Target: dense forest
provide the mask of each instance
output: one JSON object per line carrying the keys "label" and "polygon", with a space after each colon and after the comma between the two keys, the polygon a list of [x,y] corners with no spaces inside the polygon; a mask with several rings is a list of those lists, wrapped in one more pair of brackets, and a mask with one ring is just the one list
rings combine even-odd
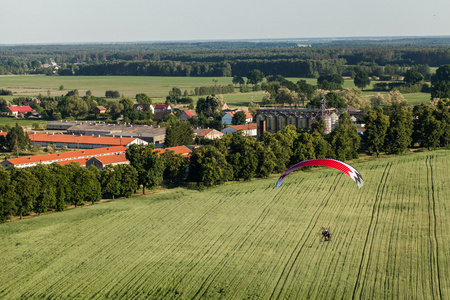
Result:
{"label": "dense forest", "polygon": [[426,65],[436,67],[450,63],[450,38],[416,38],[369,40],[356,39],[352,40],[339,39],[328,41],[323,39],[311,40],[265,41],[227,41],[205,42],[135,43],[64,45],[34,45],[0,46],[0,75],[12,74],[83,75],[184,76],[245,76],[250,70],[259,69],[266,75],[281,75],[287,77],[318,77],[323,74],[335,73],[341,75],[350,75],[357,65],[373,66],[373,75],[383,75],[384,66],[395,66],[399,70],[418,65]]}

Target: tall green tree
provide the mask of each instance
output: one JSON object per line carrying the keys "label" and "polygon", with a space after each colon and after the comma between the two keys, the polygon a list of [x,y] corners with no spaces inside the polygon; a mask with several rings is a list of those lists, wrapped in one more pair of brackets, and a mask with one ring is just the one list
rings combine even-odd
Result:
{"label": "tall green tree", "polygon": [[245,112],[241,111],[239,111],[235,113],[232,118],[232,125],[241,125],[246,124],[246,116]]}
{"label": "tall green tree", "polygon": [[206,117],[212,117],[216,112],[220,111],[221,108],[223,104],[222,98],[213,94],[211,95],[210,95],[205,98],[199,98],[197,102],[196,109],[197,114],[201,114]]}
{"label": "tall green tree", "polygon": [[324,134],[320,134],[318,131],[312,133],[312,141],[316,159],[317,158],[326,158],[331,156],[331,146],[327,140],[325,138]]}
{"label": "tall green tree", "polygon": [[361,70],[356,75],[354,79],[354,83],[358,88],[363,89],[367,86],[370,85],[370,81],[371,83],[369,76],[366,72]]}
{"label": "tall green tree", "polygon": [[247,84],[257,84],[260,82],[262,82],[265,76],[263,72],[257,69],[254,69],[247,74]]}
{"label": "tall green tree", "polygon": [[0,188],[0,223],[4,222],[11,216],[16,212],[16,208],[15,203],[18,199],[15,193],[15,187],[11,181],[9,172],[5,170],[3,166],[0,166],[0,183],[1,181]]}
{"label": "tall green tree", "polygon": [[313,85],[307,83],[306,80],[299,80],[297,83],[298,88],[297,91],[299,93],[303,93],[305,96],[305,100],[308,99],[312,99],[314,95],[314,91],[316,90],[316,87]]}
{"label": "tall green tree", "polygon": [[227,161],[224,154],[212,145],[206,145],[195,149],[192,153],[189,165],[188,180],[191,182],[197,182],[197,184],[203,184],[206,186],[210,186],[222,183],[233,178],[233,168]]}
{"label": "tall green tree", "polygon": [[258,162],[256,170],[256,177],[262,178],[266,178],[267,177],[272,173],[275,168],[276,164],[276,159],[275,154],[274,154],[269,146],[265,147],[264,146],[262,142],[258,142],[255,148],[257,160]]}
{"label": "tall green tree", "polygon": [[448,63],[447,65],[443,65],[439,67],[436,71],[436,72],[431,78],[432,91],[431,92],[431,98],[450,98],[450,66]]}
{"label": "tall green tree", "polygon": [[11,181],[15,182],[14,183],[14,191],[17,196],[16,199],[15,206],[17,209],[17,215],[19,215],[21,219],[25,215],[29,213],[33,208],[33,204],[36,200],[38,196],[40,184],[36,177],[32,174],[29,170],[12,167],[10,170]]}
{"label": "tall green tree", "polygon": [[300,133],[299,133],[298,137],[294,143],[293,151],[293,155],[291,157],[291,165],[292,165],[301,161],[302,161],[315,158],[315,152],[312,135],[306,132],[302,132]]}
{"label": "tall green tree", "polygon": [[390,107],[389,118],[389,126],[386,134],[385,145],[385,149],[387,153],[394,154],[401,154],[405,152],[411,144],[412,140],[413,124],[412,116],[411,112],[406,109],[403,105],[395,104]]}
{"label": "tall green tree", "polygon": [[369,111],[364,117],[365,127],[365,131],[363,135],[363,141],[366,148],[369,153],[375,153],[378,157],[380,153],[384,146],[387,130],[389,126],[389,118],[384,114],[382,108],[377,108],[379,109]]}
{"label": "tall green tree", "polygon": [[31,146],[31,142],[27,133],[25,133],[22,127],[17,123],[14,127],[10,128],[6,136],[6,146],[9,151],[14,152],[18,156],[20,151],[23,150],[27,149]]}
{"label": "tall green tree", "polygon": [[229,151],[226,158],[228,162],[233,168],[233,175],[235,179],[241,179],[248,180],[254,178],[256,174],[256,170],[258,165],[258,161],[255,150],[256,140],[248,136],[244,136],[242,132],[236,132],[232,134],[225,137],[229,140],[228,147]]}
{"label": "tall green tree", "polygon": [[140,94],[136,94],[136,102],[140,104],[152,104],[152,100],[147,94],[143,93],[138,93]]}
{"label": "tall green tree", "polygon": [[358,134],[357,129],[353,124],[348,113],[344,112],[339,117],[338,125],[327,137],[331,146],[331,150],[333,155],[336,159],[344,161],[351,159],[358,158],[358,151],[360,147],[360,141],[361,139]]}
{"label": "tall green tree", "polygon": [[413,112],[413,136],[414,142],[419,142],[421,146],[430,149],[438,147],[440,144],[440,138],[445,125],[441,121],[437,120],[434,113],[435,109],[422,103],[422,104],[414,107]]}
{"label": "tall green tree", "polygon": [[163,175],[163,179],[175,184],[184,182],[184,180],[187,176],[188,158],[180,154],[176,154],[174,151],[169,149],[165,151],[161,154],[164,158],[166,163],[165,168]]}
{"label": "tall green tree", "polygon": [[335,73],[331,74],[324,74],[319,76],[317,80],[317,84],[320,85],[324,83],[326,81],[329,83],[335,83],[339,85],[343,85],[344,84],[344,80],[342,76]]}
{"label": "tall green tree", "polygon": [[129,98],[121,98],[123,99],[119,100],[119,103],[123,105],[124,109],[124,110],[131,109],[133,108],[134,102]]}
{"label": "tall green tree", "polygon": [[49,207],[53,207],[56,202],[56,188],[54,179],[47,165],[39,164],[38,165],[30,169],[31,173],[36,177],[40,184],[39,186],[38,195],[35,202],[33,206],[33,210],[38,214],[40,214],[47,211]]}
{"label": "tall green tree", "polygon": [[195,136],[193,128],[189,122],[179,122],[177,121],[166,127],[166,133],[164,141],[164,145],[167,149],[167,147],[172,147],[182,145],[189,145],[193,143]]}
{"label": "tall green tree", "polygon": [[114,200],[116,195],[117,196],[121,195],[121,184],[122,186],[121,179],[121,173],[116,171],[114,167],[112,166],[106,166],[101,172],[101,182],[102,192],[111,195],[112,199]]}
{"label": "tall green tree", "polygon": [[404,75],[404,80],[405,84],[409,85],[413,85],[418,83],[422,81],[424,78],[424,77],[421,73],[420,74],[416,68],[411,68],[407,70],[405,76]]}
{"label": "tall green tree", "polygon": [[278,132],[274,134],[268,132],[264,132],[261,137],[261,140],[267,148],[269,146],[276,158],[276,165],[274,171],[278,173],[283,173],[288,166],[290,162],[291,157],[293,153],[294,142],[298,137],[298,133],[296,129],[293,125],[288,125]]}
{"label": "tall green tree", "polygon": [[161,184],[163,180],[163,176],[165,165],[164,157],[162,157],[156,152],[154,152],[155,147],[152,143],[147,145],[131,145],[129,149],[126,152],[126,156],[132,166],[136,169],[138,176],[138,182],[139,186],[142,186],[143,194],[145,194],[145,188],[151,188],[157,186]]}
{"label": "tall green tree", "polygon": [[232,81],[233,84],[235,85],[239,84],[240,85],[246,84],[245,83],[244,79],[240,76],[236,75],[234,75]]}
{"label": "tall green tree", "polygon": [[120,195],[127,198],[130,197],[137,191],[138,187],[138,174],[136,170],[133,166],[129,165],[118,165],[114,167],[116,172],[120,173],[121,183]]}
{"label": "tall green tree", "polygon": [[435,112],[435,118],[441,122],[442,129],[442,133],[440,139],[440,146],[445,147],[449,145],[450,141],[450,108],[449,103],[450,105],[450,99],[446,98],[448,99],[440,99],[437,104],[437,106]]}

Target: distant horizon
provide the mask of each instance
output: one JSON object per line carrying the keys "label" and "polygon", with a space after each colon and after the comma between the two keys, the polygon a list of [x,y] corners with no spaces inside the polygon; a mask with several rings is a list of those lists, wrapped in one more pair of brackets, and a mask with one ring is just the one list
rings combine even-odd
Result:
{"label": "distant horizon", "polygon": [[267,38],[241,38],[219,39],[198,39],[176,40],[152,40],[120,41],[97,41],[75,42],[60,42],[38,43],[0,43],[0,46],[24,46],[43,45],[47,46],[56,45],[83,45],[122,44],[135,44],[180,43],[195,43],[202,42],[200,43],[215,42],[258,42],[271,41],[275,42],[277,41],[281,42],[286,41],[303,41],[326,40],[391,40],[406,39],[429,38],[450,38],[450,35],[400,35],[396,36],[384,35],[376,35],[372,36],[334,36],[313,37]]}

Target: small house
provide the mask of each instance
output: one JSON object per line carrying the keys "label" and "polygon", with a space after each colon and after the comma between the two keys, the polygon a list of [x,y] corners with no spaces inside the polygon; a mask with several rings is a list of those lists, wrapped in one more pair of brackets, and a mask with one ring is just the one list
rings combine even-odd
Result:
{"label": "small house", "polygon": [[144,111],[150,110],[154,115],[155,111],[155,107],[153,105],[149,104],[135,104],[134,103],[133,108],[136,109],[141,112]]}
{"label": "small house", "polygon": [[156,104],[154,108],[154,112],[156,113],[157,112],[164,112],[172,110],[171,106],[168,104]]}
{"label": "small house", "polygon": [[215,139],[219,139],[223,137],[223,133],[217,130],[213,129],[203,129],[199,128],[201,129],[194,129],[194,133],[197,137],[207,139],[213,140]]}
{"label": "small house", "polygon": [[34,110],[29,106],[10,106],[12,107],[8,107],[9,111],[15,116],[23,115],[28,112]]}
{"label": "small house", "polygon": [[244,110],[235,110],[231,111],[226,111],[223,117],[222,118],[222,124],[227,125],[231,125],[233,117],[237,112],[242,111],[245,113],[246,117],[246,122],[251,122],[253,121],[253,117],[248,111]]}
{"label": "small house", "polygon": [[226,135],[226,134],[230,134],[234,132],[241,131],[242,131],[244,135],[257,137],[257,124],[255,123],[251,123],[249,124],[239,125],[235,125],[224,128],[221,132]]}
{"label": "small house", "polygon": [[186,110],[182,111],[178,119],[181,121],[187,121],[191,118],[197,117],[197,115],[195,111],[193,110]]}
{"label": "small house", "polygon": [[96,114],[105,114],[106,112],[106,108],[102,106],[97,106],[93,109],[93,113]]}

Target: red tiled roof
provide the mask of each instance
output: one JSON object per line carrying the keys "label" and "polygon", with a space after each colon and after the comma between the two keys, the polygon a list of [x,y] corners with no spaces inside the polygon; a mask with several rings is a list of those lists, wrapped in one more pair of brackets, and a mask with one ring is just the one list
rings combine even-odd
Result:
{"label": "red tiled roof", "polygon": [[154,108],[157,109],[168,109],[169,105],[167,104],[156,104]]}
{"label": "red tiled roof", "polygon": [[212,129],[205,129],[204,131],[199,134],[198,135],[198,136],[203,137],[207,135],[208,134],[214,130]]}
{"label": "red tiled roof", "polygon": [[175,154],[181,154],[184,156],[189,156],[191,152],[191,150],[185,146],[174,146],[176,147],[160,148],[152,150],[155,152],[159,152],[161,154],[168,150],[171,150],[175,152]]}
{"label": "red tiled roof", "polygon": [[125,153],[121,153],[119,154],[108,155],[102,156],[95,156],[96,160],[97,159],[105,165],[115,163],[124,162],[129,161],[126,159],[126,155]]}
{"label": "red tiled roof", "polygon": [[193,118],[191,117],[195,117],[198,115],[192,110],[185,110],[184,112],[188,117]]}
{"label": "red tiled roof", "polygon": [[30,111],[34,110],[29,106],[15,106],[11,107],[8,107],[12,112],[25,113],[29,111]]}
{"label": "red tiled roof", "polygon": [[97,106],[95,107],[99,110],[106,110],[106,108],[102,106]]}
{"label": "red tiled roof", "polygon": [[29,137],[31,141],[47,142],[60,143],[69,143],[86,144],[107,145],[116,146],[123,145],[127,145],[136,140],[136,138],[128,137],[122,137],[92,136],[69,135],[63,134],[53,134],[29,133]]}
{"label": "red tiled roof", "polygon": [[81,166],[85,166],[87,161],[92,158],[90,157],[86,158],[76,159],[64,161],[58,161],[54,163],[56,163],[63,166],[64,165],[71,163],[76,163],[80,165]]}
{"label": "red tiled roof", "polygon": [[235,110],[237,111],[232,111],[228,112],[233,118],[234,114],[240,111],[244,112],[247,120],[248,119],[253,118],[253,117],[248,111],[244,110]]}
{"label": "red tiled roof", "polygon": [[127,148],[123,146],[117,146],[113,147],[109,147],[92,149],[81,150],[77,151],[72,151],[60,153],[49,154],[33,156],[14,158],[6,159],[11,163],[15,165],[44,162],[49,161],[59,160],[68,162],[85,157],[90,158],[94,156],[108,153],[125,152]]}

